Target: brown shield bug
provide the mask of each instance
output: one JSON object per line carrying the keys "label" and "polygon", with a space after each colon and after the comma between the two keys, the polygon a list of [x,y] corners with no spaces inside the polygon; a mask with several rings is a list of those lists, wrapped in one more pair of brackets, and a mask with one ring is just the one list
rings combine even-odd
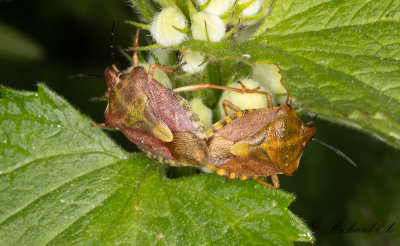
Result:
{"label": "brown shield bug", "polygon": [[[314,138],[315,134],[315,128],[312,121],[308,123],[303,123],[288,101],[278,107],[271,107],[260,109],[241,110],[236,106],[227,101],[223,101],[223,107],[226,115],[228,115],[226,108],[227,106],[231,108],[236,112],[213,125],[211,129],[206,132],[207,138],[207,144],[209,151],[209,159],[208,168],[219,175],[224,176],[228,179],[237,179],[244,180],[253,179],[272,188],[279,188],[279,183],[278,174],[292,175],[297,171],[304,148],[308,141],[313,140],[333,150],[355,166],[354,162],[340,151],[333,147]],[[266,181],[268,176],[271,176],[272,181],[272,185]],[[261,181],[259,178],[265,178]]]}
{"label": "brown shield bug", "polygon": [[[133,47],[133,69],[129,72],[123,73],[118,70],[115,65],[106,68],[104,74],[108,88],[105,95],[108,99],[108,104],[105,113],[105,123],[99,124],[93,126],[118,128],[132,142],[136,145],[150,157],[168,165],[177,166],[205,166],[208,161],[208,149],[205,141],[206,137],[204,129],[197,115],[193,111],[188,102],[175,92],[165,87],[153,78],[154,69],[158,68],[172,74],[176,69],[169,69],[156,64],[149,65],[148,73],[139,63],[136,47],[138,46],[138,30]],[[238,89],[207,84],[195,85],[176,90],[183,91],[196,90],[208,88],[227,89],[242,92],[257,92],[256,90]]]}

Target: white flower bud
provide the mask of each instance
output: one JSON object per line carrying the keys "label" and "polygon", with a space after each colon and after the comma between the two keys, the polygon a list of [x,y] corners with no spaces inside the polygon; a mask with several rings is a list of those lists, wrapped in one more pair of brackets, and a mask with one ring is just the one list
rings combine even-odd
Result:
{"label": "white flower bud", "polygon": [[265,1],[266,0],[239,0],[238,3],[238,5],[243,5],[252,2],[249,6],[248,6],[241,12],[240,16],[244,17],[248,17],[253,16],[259,13],[262,8]]}
{"label": "white flower bud", "polygon": [[252,73],[251,78],[257,81],[270,92],[274,95],[278,94],[282,95],[277,97],[276,98],[279,103],[285,102],[286,98],[287,91],[283,85],[282,86],[281,79],[282,77],[277,66],[273,64],[264,63],[260,63],[255,65]]}
{"label": "white flower bud", "polygon": [[207,0],[195,0],[195,4],[198,6],[202,6],[209,1]]}
{"label": "white flower bud", "polygon": [[[208,13],[202,12],[197,12],[192,17],[192,24],[191,29],[193,38],[196,40],[200,40],[207,41],[207,34],[210,41],[212,42],[216,42],[220,41],[224,37],[226,29],[224,22],[222,21],[220,17]],[[207,30],[206,28],[207,25]]]}
{"label": "white flower bud", "polygon": [[199,117],[205,129],[209,129],[211,127],[212,123],[212,110],[207,107],[202,101],[200,98],[194,98],[189,102],[193,110]]}
{"label": "white flower bud", "polygon": [[173,7],[167,7],[160,12],[154,19],[151,25],[150,30],[151,34],[158,44],[160,44],[163,46],[167,46],[178,45],[188,36],[175,28],[181,29],[185,29],[187,25],[187,21],[184,15],[177,9]]}
{"label": "white flower bud", "polygon": [[[242,93],[226,90],[222,94],[220,101],[218,105],[221,118],[223,118],[226,116],[223,109],[222,104],[222,100],[227,100],[237,106],[242,110],[247,109],[252,109],[263,108],[267,107],[267,99],[265,95],[256,93],[248,93],[240,94]],[[259,83],[253,80],[249,79],[241,79],[242,84],[246,86],[246,88],[250,89],[254,89],[260,86],[260,91],[268,91],[259,84]],[[235,88],[242,88],[238,82],[235,82],[228,86]],[[229,115],[235,112],[227,107]]]}
{"label": "white flower bud", "polygon": [[182,68],[185,72],[193,74],[193,73],[197,73],[203,70],[207,64],[207,62],[204,62],[205,57],[201,54],[197,52],[191,51],[183,53],[182,62],[188,62]]}
{"label": "white flower bud", "polygon": [[[229,11],[233,6],[235,2],[235,0],[210,0],[208,4],[204,10],[206,12],[215,15],[220,16]],[[195,1],[197,5],[202,6],[206,4],[208,2],[204,0],[197,0]]]}

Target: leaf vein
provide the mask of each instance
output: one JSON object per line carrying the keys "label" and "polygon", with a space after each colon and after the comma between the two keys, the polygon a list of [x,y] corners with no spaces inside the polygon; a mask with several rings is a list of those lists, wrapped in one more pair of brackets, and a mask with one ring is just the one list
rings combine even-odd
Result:
{"label": "leaf vein", "polygon": [[[359,7],[356,12],[354,12],[352,17],[350,21],[348,22],[351,23],[352,23],[354,19],[358,16],[357,14],[361,12],[361,10],[373,1],[375,0],[371,0],[367,2],[362,5],[360,3]],[[357,4],[355,7],[358,6]]]}

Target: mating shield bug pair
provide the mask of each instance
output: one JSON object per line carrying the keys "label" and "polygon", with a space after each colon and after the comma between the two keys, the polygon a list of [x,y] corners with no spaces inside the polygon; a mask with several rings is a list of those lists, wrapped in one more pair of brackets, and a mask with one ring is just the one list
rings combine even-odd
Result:
{"label": "mating shield bug pair", "polygon": [[[105,113],[105,123],[92,126],[111,127],[121,130],[128,139],[135,144],[150,157],[168,165],[177,166],[205,166],[208,161],[208,149],[205,142],[206,138],[204,128],[197,115],[193,111],[189,103],[175,92],[165,87],[153,78],[154,69],[158,68],[172,74],[176,69],[169,69],[156,64],[150,65],[148,72],[139,63],[136,48],[138,44],[138,33],[137,31],[133,48],[133,68],[130,72],[122,73],[113,65],[105,70],[105,78],[108,88],[105,95],[108,99],[108,104]],[[242,92],[257,92],[252,90],[238,89],[208,84],[202,84],[183,88],[178,91],[195,90],[209,88],[225,89]]]}

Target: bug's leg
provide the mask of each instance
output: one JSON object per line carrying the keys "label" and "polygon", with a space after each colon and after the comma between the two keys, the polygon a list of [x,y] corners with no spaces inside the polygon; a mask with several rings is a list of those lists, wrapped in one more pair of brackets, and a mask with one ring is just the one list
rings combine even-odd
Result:
{"label": "bug's leg", "polygon": [[175,68],[173,69],[167,68],[157,64],[152,64],[149,66],[148,73],[149,78],[152,78],[154,74],[155,68],[158,68],[168,73],[173,73],[179,69],[184,65],[187,63],[185,62],[183,62],[183,63],[179,65]]}
{"label": "bug's leg", "polygon": [[100,123],[98,124],[91,124],[91,127],[106,127],[105,123]]}
{"label": "bug's leg", "polygon": [[273,184],[274,188],[278,188],[280,185],[279,180],[277,175],[275,174],[276,175],[272,175],[271,177]]}
{"label": "bug's leg", "polygon": [[120,73],[120,72],[117,67],[113,64],[111,66],[113,70],[113,72],[115,72],[118,76]]}
{"label": "bug's leg", "polygon": [[247,89],[247,87],[240,81],[237,82],[242,86],[242,88],[245,92],[246,93],[257,93],[264,94],[266,96],[267,100],[267,106],[268,108],[272,108],[273,107],[272,102],[272,98],[271,94],[265,91],[259,91],[260,87],[259,86],[253,89]]}
{"label": "bug's leg", "polygon": [[186,64],[187,64],[187,62],[183,62],[183,63],[179,65],[175,68],[173,69],[167,68],[157,64],[152,64],[149,66],[148,73],[150,77],[153,77],[155,68],[158,68],[164,71],[172,74],[173,73],[179,69]]}
{"label": "bug's leg", "polygon": [[290,100],[289,96],[287,96],[285,103],[289,105],[291,105],[291,98]]}
{"label": "bug's leg", "polygon": [[237,82],[241,85],[242,89],[224,86],[217,85],[211,84],[202,84],[192,85],[181,87],[174,89],[174,92],[181,92],[190,91],[201,90],[209,88],[234,91],[242,94],[247,93],[256,93],[265,95],[267,98],[267,105],[270,109],[272,106],[272,99],[271,95],[267,92],[263,91],[259,91],[260,87],[255,88],[253,89],[249,89],[240,81]]}
{"label": "bug's leg", "polygon": [[[157,64],[152,64],[149,66],[148,73],[150,78],[152,78],[153,77],[155,68],[158,68],[168,73],[173,73],[187,63],[185,62],[184,62],[174,69],[170,69]],[[135,67],[139,66],[139,59],[137,54],[136,47],[138,46],[139,38],[139,29],[138,28],[135,36],[135,40],[133,44],[133,66]]]}
{"label": "bug's leg", "polygon": [[229,116],[229,114],[227,110],[227,106],[228,107],[237,112],[242,110],[237,106],[227,100],[224,100],[222,103],[222,105],[224,112],[226,116]]}
{"label": "bug's leg", "polygon": [[271,177],[273,185],[272,183],[272,185],[266,181],[266,178],[263,182],[263,180],[256,179],[254,180],[264,185],[274,189],[278,188],[280,186],[278,177],[276,176],[278,175],[272,175]]}
{"label": "bug's leg", "polygon": [[148,73],[151,77],[153,77],[155,68],[158,68],[168,73],[172,73],[171,74],[175,72],[175,69],[170,69],[157,64],[152,64],[149,66]]}
{"label": "bug's leg", "polygon": [[138,55],[136,49],[136,48],[138,45],[139,37],[139,33],[140,29],[137,29],[136,35],[135,36],[135,40],[133,44],[133,59],[132,57],[133,62],[133,66],[135,67],[139,66],[139,60]]}
{"label": "bug's leg", "polygon": [[225,182],[226,183],[230,182],[232,180],[228,177],[226,177]]}
{"label": "bug's leg", "polygon": [[198,84],[194,85],[185,86],[177,88],[176,89],[175,87],[174,92],[181,92],[192,91],[201,90],[209,88],[234,91],[240,93],[259,93],[264,94],[263,92],[255,90],[251,90],[246,88],[245,90],[243,89],[236,88],[224,86],[217,85],[211,84]]}
{"label": "bug's leg", "polygon": [[211,84],[198,84],[180,87],[173,90],[176,92],[181,92],[192,91],[201,90],[209,88],[234,91],[242,94],[247,93],[257,93],[266,95],[267,93],[270,97],[269,93],[263,91],[259,91],[259,87],[258,87],[254,89],[249,89],[239,81],[242,87],[242,89],[231,87],[217,85]]}
{"label": "bug's leg", "polygon": [[270,187],[271,188],[276,188],[274,186],[265,181],[257,179],[255,179],[255,181],[266,186]]}

